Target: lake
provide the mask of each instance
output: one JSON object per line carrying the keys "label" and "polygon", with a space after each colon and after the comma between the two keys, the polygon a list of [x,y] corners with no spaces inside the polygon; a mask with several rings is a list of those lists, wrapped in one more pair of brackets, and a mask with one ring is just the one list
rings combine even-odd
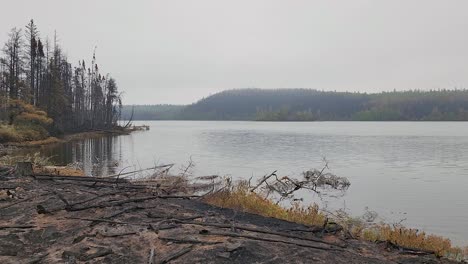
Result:
{"label": "lake", "polygon": [[88,174],[99,175],[113,174],[128,166],[137,169],[165,163],[177,163],[171,171],[176,172],[191,159],[195,162],[195,175],[229,175],[235,178],[257,178],[276,170],[281,175],[300,176],[301,172],[313,168],[321,169],[324,157],[328,160],[331,173],[349,178],[351,185],[345,194],[318,197],[313,194],[304,194],[306,202],[318,202],[321,206],[333,209],[344,208],[354,216],[361,216],[366,209],[376,211],[380,219],[390,223],[403,221],[404,225],[451,238],[454,243],[460,245],[468,245],[468,123],[464,122],[244,122],[219,121],[148,121],[134,123],[150,125],[150,131],[135,132],[129,135],[86,140],[43,148],[43,153],[54,156],[54,161],[64,164],[78,161]]}

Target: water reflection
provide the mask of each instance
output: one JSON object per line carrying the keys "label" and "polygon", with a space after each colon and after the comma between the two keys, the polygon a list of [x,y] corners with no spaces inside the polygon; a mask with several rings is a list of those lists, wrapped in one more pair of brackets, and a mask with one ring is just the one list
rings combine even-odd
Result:
{"label": "water reflection", "polygon": [[122,149],[119,141],[122,139],[117,136],[108,136],[99,138],[87,139],[75,142],[71,142],[44,147],[40,151],[43,155],[51,157],[51,161],[55,164],[62,165],[74,164],[83,169],[86,175],[101,176],[115,174],[122,158]]}
{"label": "water reflection", "polygon": [[[468,201],[465,196],[468,185],[468,122],[317,122],[303,123],[159,121],[145,123],[151,125],[150,131],[140,132],[125,136],[90,139],[46,148],[42,150],[46,155],[53,155],[54,162],[65,164],[76,162],[82,166],[88,175],[104,175],[117,173],[123,168],[130,166],[135,169],[151,167],[157,164],[176,163],[173,173],[178,173],[177,168],[191,158],[196,162],[195,175],[230,175],[236,178],[260,177],[275,170],[281,175],[296,176],[306,170],[322,167],[322,157],[330,161],[331,172],[339,176],[347,177],[352,184],[344,197],[326,197],[322,203],[332,209],[346,207],[354,215],[360,215],[366,207],[376,211],[389,222],[397,222],[407,217],[406,225],[423,229],[428,232],[448,236],[461,245],[468,243],[468,228],[464,228],[468,217]],[[314,195],[305,195],[305,203],[318,201]]]}

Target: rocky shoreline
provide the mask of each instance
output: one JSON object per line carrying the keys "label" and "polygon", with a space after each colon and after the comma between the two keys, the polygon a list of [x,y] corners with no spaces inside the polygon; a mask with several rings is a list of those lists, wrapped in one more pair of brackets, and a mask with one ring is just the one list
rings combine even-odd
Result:
{"label": "rocky shoreline", "polygon": [[456,263],[446,259],[438,258],[428,252],[401,248],[389,243],[373,243],[347,238],[326,228],[308,226],[207,205],[197,197],[163,182],[150,185],[121,179],[72,176],[20,176],[6,175],[0,177],[0,234],[0,263]]}

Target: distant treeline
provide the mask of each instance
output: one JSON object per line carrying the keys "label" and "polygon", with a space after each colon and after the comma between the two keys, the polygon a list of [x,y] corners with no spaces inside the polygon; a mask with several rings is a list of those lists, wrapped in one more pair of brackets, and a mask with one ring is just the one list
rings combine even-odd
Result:
{"label": "distant treeline", "polygon": [[133,112],[133,120],[175,120],[180,119],[180,115],[182,111],[186,106],[182,105],[124,105],[122,108],[122,119],[129,120],[132,116],[132,110]]}
{"label": "distant treeline", "polygon": [[[422,91],[418,90],[385,92],[374,94],[351,92],[335,92],[306,89],[238,89],[224,91],[202,99],[195,103],[187,106],[159,105],[134,106],[134,120],[245,120],[268,121],[324,121],[328,120],[359,121],[468,121],[468,90],[444,90]],[[132,106],[124,106],[123,111],[123,117],[130,117]]]}

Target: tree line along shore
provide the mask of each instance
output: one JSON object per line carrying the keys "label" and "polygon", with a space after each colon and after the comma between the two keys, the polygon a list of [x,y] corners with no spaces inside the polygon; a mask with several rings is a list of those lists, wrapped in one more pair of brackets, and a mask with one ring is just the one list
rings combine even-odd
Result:
{"label": "tree line along shore", "polygon": [[189,105],[123,105],[122,116],[125,119],[133,116],[133,120],[237,120],[260,121],[468,121],[468,90],[462,89],[421,91],[423,90],[397,91],[376,93],[342,92],[323,91],[311,89],[236,89],[225,91],[209,96]]}
{"label": "tree line along shore", "polygon": [[48,140],[49,136],[58,136],[68,133],[101,130],[110,130],[116,127],[120,116],[121,98],[115,79],[101,69],[97,62],[95,51],[93,52],[91,62],[87,63],[83,59],[73,66],[59,43],[56,32],[51,40],[48,36],[42,36],[33,19],[23,28],[14,28],[10,31],[6,42],[1,49],[2,53],[0,59],[0,143],[9,142],[23,142]]}

